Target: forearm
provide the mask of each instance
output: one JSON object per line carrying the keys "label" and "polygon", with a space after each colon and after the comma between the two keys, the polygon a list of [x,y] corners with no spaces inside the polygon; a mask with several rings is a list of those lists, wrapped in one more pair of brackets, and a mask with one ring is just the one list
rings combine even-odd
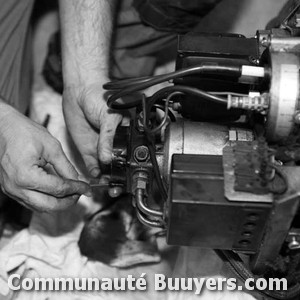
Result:
{"label": "forearm", "polygon": [[77,86],[97,83],[108,77],[110,50],[111,39],[113,27],[113,18],[116,2],[118,0],[60,0],[60,13],[62,40],[62,51],[64,82],[65,87]]}

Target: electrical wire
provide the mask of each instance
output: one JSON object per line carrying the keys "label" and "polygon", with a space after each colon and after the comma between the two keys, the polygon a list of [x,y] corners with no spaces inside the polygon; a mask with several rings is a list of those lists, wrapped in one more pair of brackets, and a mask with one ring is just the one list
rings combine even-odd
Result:
{"label": "electrical wire", "polygon": [[211,100],[218,103],[227,104],[227,99],[220,97],[208,94],[201,90],[195,88],[179,85],[175,85],[177,86],[172,86],[166,87],[153,94],[152,97],[148,98],[144,95],[142,96],[143,116],[143,123],[145,131],[150,134],[153,134],[157,132],[164,126],[166,122],[167,114],[165,114],[165,117],[160,125],[156,128],[151,130],[148,125],[149,122],[148,117],[152,109],[156,102],[161,100],[162,98],[166,97],[165,109],[166,111],[170,98],[176,95],[190,94],[207,99]]}
{"label": "electrical wire", "polygon": [[181,95],[183,93],[179,92],[174,92],[170,94],[169,94],[166,99],[165,102],[164,113],[165,113],[163,118],[159,125],[153,129],[149,128],[148,123],[148,114],[152,107],[147,109],[147,104],[145,100],[145,96],[143,99],[143,110],[144,114],[143,119],[143,127],[145,131],[149,134],[154,134],[160,131],[168,122],[168,112],[169,102],[172,97],[180,94]]}
{"label": "electrical wire", "polygon": [[167,122],[167,113],[165,113],[165,116],[160,124],[155,129],[150,129],[148,125],[149,122],[148,117],[154,104],[161,99],[167,95],[165,106],[165,112],[168,107],[169,100],[174,96],[179,94],[186,93],[191,93],[195,95],[199,96],[199,94],[220,103],[226,104],[228,102],[224,98],[211,95],[207,95],[207,93],[195,88],[183,86],[171,86],[162,89],[154,94],[149,100],[143,93],[142,97],[143,117],[143,125],[147,139],[151,162],[152,162],[154,173],[157,183],[159,189],[163,198],[165,202],[167,198],[167,192],[161,177],[155,153],[155,147],[153,144],[153,135],[159,131]]}
{"label": "electrical wire", "polygon": [[[215,250],[216,254],[220,257],[227,267],[229,267],[234,273],[238,277],[244,282],[249,278],[254,279],[257,277],[248,269],[238,254],[230,250]],[[264,290],[255,290],[264,296],[267,296],[273,299],[280,300],[285,300],[290,299],[290,300],[298,298],[300,294],[300,284],[297,283],[286,291]]]}
{"label": "electrical wire", "polygon": [[[284,185],[283,186],[281,189],[275,189],[272,187],[270,187],[270,192],[277,194],[284,194],[288,189],[288,179],[284,172],[276,165],[274,164],[270,164],[270,166],[274,169],[276,174],[282,179]],[[277,184],[276,185],[277,187]]]}
{"label": "electrical wire", "polygon": [[[152,78],[132,79],[125,79],[125,83],[121,81],[113,83],[113,82],[108,83],[103,86],[106,89],[110,88],[117,91],[108,98],[107,103],[108,107],[115,109],[125,109],[124,104],[115,103],[118,99],[123,97],[134,92],[143,90],[152,86],[166,81],[173,80],[180,77],[188,76],[196,74],[220,74],[234,76],[241,76],[241,68],[239,67],[227,65],[200,65],[192,67],[183,69],[177,71],[162,75],[154,76]],[[211,95],[203,91],[202,92],[203,96],[206,94]]]}
{"label": "electrical wire", "polygon": [[158,91],[152,95],[149,99],[149,105],[150,107],[157,101],[161,99],[170,93],[175,92],[180,92],[184,94],[188,94],[200,97],[207,100],[222,104],[227,105],[227,98],[216,96],[199,89],[192,87],[180,85],[174,85],[176,86],[172,86],[166,87]]}
{"label": "electrical wire", "polygon": [[228,96],[229,95],[243,97],[248,97],[249,95],[250,94],[245,94],[233,92],[227,92],[225,91],[221,92],[211,91],[207,91],[211,94],[216,95],[224,95]]}
{"label": "electrical wire", "polygon": [[[171,122],[176,122],[176,118],[175,116],[169,108],[168,110],[168,117],[169,117]],[[153,106],[154,108],[162,110],[164,113],[165,111],[165,109],[164,105],[160,104],[154,104]]]}
{"label": "electrical wire", "polygon": [[[139,84],[147,82],[152,79],[153,79],[154,76],[145,76],[143,77],[133,78],[129,78],[117,80],[105,83],[103,86],[104,89],[109,90],[119,90],[123,89]],[[163,75],[157,75],[156,78],[157,78]]]}
{"label": "electrical wire", "polygon": [[149,141],[149,136],[147,145],[149,150],[150,158],[151,162],[153,166],[154,175],[156,179],[157,185],[159,189],[164,202],[166,202],[168,196],[167,193],[166,189],[161,177],[159,168],[157,160],[154,146],[152,141]]}
{"label": "electrical wire", "polygon": [[[145,131],[147,146],[149,150],[150,158],[153,168],[154,174],[159,190],[164,201],[164,203],[167,199],[167,192],[164,184],[161,177],[159,168],[157,160],[155,151],[155,147],[152,134],[148,131],[145,130]],[[148,122],[146,110],[146,98],[144,94],[142,100],[143,102],[143,125],[145,129],[145,125],[147,121]]]}

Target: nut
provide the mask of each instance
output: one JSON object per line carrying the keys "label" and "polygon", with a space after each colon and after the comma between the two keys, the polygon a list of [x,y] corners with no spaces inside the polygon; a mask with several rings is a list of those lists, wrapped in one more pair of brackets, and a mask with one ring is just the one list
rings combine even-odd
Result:
{"label": "nut", "polygon": [[135,158],[137,162],[144,162],[148,159],[149,155],[149,151],[147,147],[145,146],[139,146],[135,149],[134,154],[134,158]]}

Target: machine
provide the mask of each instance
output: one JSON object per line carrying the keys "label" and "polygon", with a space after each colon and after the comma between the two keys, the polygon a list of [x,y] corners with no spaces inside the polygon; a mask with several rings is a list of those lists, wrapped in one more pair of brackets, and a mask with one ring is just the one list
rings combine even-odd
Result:
{"label": "machine", "polygon": [[[130,194],[139,220],[148,226],[156,227],[166,231],[166,239],[169,244],[213,248],[228,261],[242,279],[256,275],[271,276],[275,274],[289,278],[290,291],[284,292],[266,292],[273,299],[291,299],[299,294],[300,288],[296,274],[299,269],[300,231],[299,207],[300,193],[300,110],[299,77],[300,55],[300,1],[291,1],[279,17],[279,26],[266,30],[258,30],[255,37],[249,38],[235,34],[207,34],[195,33],[179,36],[176,70],[171,73],[154,77],[127,79],[108,83],[103,86],[111,92],[107,105],[115,110],[134,109],[135,113],[129,126],[119,127],[114,141],[113,160],[108,171],[111,187],[117,187]],[[143,90],[163,82],[170,82],[169,86],[161,89],[149,97],[144,94]],[[249,259],[250,270],[242,265],[238,254],[246,255]],[[279,260],[286,265],[281,269],[274,264]]]}

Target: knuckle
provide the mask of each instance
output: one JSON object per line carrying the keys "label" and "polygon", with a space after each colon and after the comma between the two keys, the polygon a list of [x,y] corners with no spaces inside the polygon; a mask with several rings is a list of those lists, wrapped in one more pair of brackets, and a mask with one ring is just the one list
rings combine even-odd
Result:
{"label": "knuckle", "polygon": [[65,181],[58,185],[57,184],[56,189],[55,193],[57,197],[64,197],[70,195],[76,194],[78,192],[76,186],[74,185],[70,182],[65,182]]}
{"label": "knuckle", "polygon": [[53,192],[53,196],[60,197],[63,195],[64,195],[65,191],[65,187],[64,184],[61,184],[56,186],[54,191]]}

